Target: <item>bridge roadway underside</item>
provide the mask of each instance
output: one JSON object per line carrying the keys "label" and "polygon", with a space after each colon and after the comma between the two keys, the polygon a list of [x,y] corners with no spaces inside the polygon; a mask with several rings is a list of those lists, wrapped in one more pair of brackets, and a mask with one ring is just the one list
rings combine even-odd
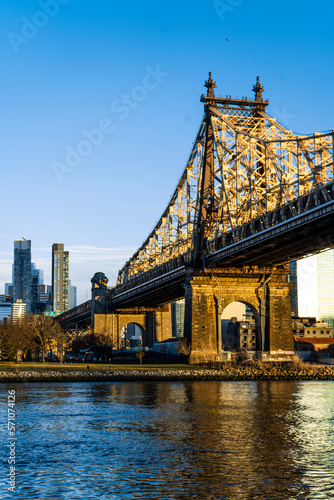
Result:
{"label": "bridge roadway underside", "polygon": [[[294,259],[298,259],[310,254],[334,247],[334,201],[330,201],[305,213],[275,225],[254,235],[217,250],[206,258],[205,267],[213,271],[218,268],[242,268],[246,266],[257,266],[262,267],[281,266]],[[191,267],[183,266],[175,270],[128,289],[120,287],[116,288],[115,293],[111,299],[111,308],[130,307],[154,307],[177,299],[185,296],[185,286],[193,271]]]}

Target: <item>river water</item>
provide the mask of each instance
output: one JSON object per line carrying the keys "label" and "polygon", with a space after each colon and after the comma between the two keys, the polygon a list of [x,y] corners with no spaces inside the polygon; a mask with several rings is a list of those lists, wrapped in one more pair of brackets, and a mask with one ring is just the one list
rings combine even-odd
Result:
{"label": "river water", "polygon": [[9,491],[9,447],[2,446],[0,498],[31,499],[75,499],[156,500],[277,499],[334,499],[334,382],[311,381],[295,382],[156,382],[1,384],[1,444],[9,443],[7,420],[7,390],[16,390],[15,411],[15,492]]}

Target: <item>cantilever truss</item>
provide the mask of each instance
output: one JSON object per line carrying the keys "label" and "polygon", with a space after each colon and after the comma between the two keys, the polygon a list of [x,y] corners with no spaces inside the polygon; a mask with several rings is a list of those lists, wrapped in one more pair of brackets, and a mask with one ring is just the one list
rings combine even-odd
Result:
{"label": "cantilever truss", "polygon": [[327,193],[325,186],[334,181],[333,153],[334,132],[302,136],[294,134],[264,112],[268,102],[262,99],[262,88],[258,80],[254,87],[255,99],[216,98],[213,91],[215,86],[210,74],[205,85],[208,89],[207,95],[200,98],[205,104],[205,114],[187,164],[169,203],[157,224],[146,240],[119,273],[118,284],[125,284],[134,277],[175,260],[195,263],[199,255],[208,251],[210,243],[227,233],[284,205],[289,205],[293,211],[299,198],[321,188],[325,198]]}

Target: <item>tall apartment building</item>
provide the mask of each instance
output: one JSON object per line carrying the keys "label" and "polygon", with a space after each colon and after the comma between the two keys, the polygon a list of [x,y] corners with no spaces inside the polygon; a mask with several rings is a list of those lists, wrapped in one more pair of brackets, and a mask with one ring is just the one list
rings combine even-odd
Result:
{"label": "tall apartment building", "polygon": [[13,277],[13,299],[15,303],[18,300],[22,300],[22,302],[26,304],[27,312],[30,312],[30,305],[31,301],[30,297],[31,293],[31,240],[21,239],[23,240],[14,240],[14,254]]}
{"label": "tall apartment building", "polygon": [[41,269],[37,269],[35,263],[31,263],[31,275],[33,276],[37,276],[38,278],[38,285],[43,284],[44,284],[44,271]]}
{"label": "tall apartment building", "polygon": [[334,328],[334,250],[329,250],[329,251],[321,253],[317,255],[318,297],[318,318],[327,323],[329,327]]}
{"label": "tall apartment building", "polygon": [[172,324],[172,333],[173,337],[177,337],[178,338],[183,337],[184,333],[184,319],[185,307],[185,303],[184,299],[182,299],[175,302],[172,302],[171,306]]}
{"label": "tall apartment building", "polygon": [[327,323],[330,328],[334,328],[334,249],[332,249],[303,259],[297,262],[298,299],[298,316],[312,316]]}
{"label": "tall apartment building", "polygon": [[291,316],[298,316],[298,292],[297,271],[297,262],[298,261],[294,260],[290,262],[290,268],[289,281],[292,285],[290,292]]}
{"label": "tall apartment building", "polygon": [[52,303],[53,311],[67,311],[69,308],[69,252],[64,250],[64,244],[60,243],[54,243],[52,247]]}
{"label": "tall apartment building", "polygon": [[40,304],[40,299],[39,294],[40,296],[39,288],[44,286],[44,271],[40,269],[36,269],[36,266],[33,262],[31,265],[31,312],[34,314],[39,314],[43,313],[45,309],[41,309]]}

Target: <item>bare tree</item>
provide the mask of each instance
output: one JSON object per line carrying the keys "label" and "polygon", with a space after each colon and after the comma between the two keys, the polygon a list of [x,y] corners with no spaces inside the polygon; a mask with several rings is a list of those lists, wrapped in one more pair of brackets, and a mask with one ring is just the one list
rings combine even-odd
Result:
{"label": "bare tree", "polygon": [[136,351],[135,355],[138,360],[139,358],[140,364],[142,364],[142,360],[146,353],[143,349],[140,349]]}
{"label": "bare tree", "polygon": [[191,345],[185,337],[184,337],[180,339],[176,348],[178,353],[187,357],[187,360],[189,363],[191,351]]}
{"label": "bare tree", "polygon": [[13,339],[12,330],[12,323],[2,323],[0,326],[0,342],[1,360],[13,360],[15,356],[15,347]]}
{"label": "bare tree", "polygon": [[64,350],[68,348],[71,345],[72,339],[70,334],[61,328],[62,327],[58,324],[59,328],[55,330],[54,338],[54,342],[57,349],[57,352],[60,363],[62,364],[64,357]]}
{"label": "bare tree", "polygon": [[60,333],[61,328],[58,322],[54,319],[50,317],[43,315],[32,315],[29,320],[30,326],[34,336],[36,342],[40,348],[42,353],[42,362],[45,363],[45,351],[48,346],[52,358],[52,350],[56,347],[57,343],[57,337]]}

